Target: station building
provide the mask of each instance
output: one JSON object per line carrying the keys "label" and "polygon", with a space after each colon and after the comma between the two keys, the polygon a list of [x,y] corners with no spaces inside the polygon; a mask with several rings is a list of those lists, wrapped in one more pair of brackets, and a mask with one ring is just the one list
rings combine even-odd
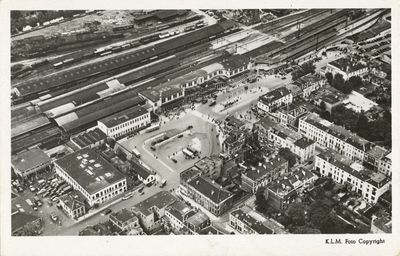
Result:
{"label": "station building", "polygon": [[67,182],[72,187],[83,195],[88,204],[92,206],[97,203],[102,203],[126,191],[127,189],[127,184],[126,177],[122,174],[103,158],[90,148],[85,148],[76,152],[75,152],[55,161],[54,166],[57,175]]}

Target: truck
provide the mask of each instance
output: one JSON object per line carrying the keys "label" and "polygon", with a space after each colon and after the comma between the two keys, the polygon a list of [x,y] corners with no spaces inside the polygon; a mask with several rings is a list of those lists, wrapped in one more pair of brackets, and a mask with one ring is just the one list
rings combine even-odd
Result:
{"label": "truck", "polygon": [[42,203],[38,196],[34,196],[35,203],[38,207],[42,206]]}
{"label": "truck", "polygon": [[132,149],[132,153],[138,158],[140,158],[140,152],[136,149]]}
{"label": "truck", "polygon": [[185,148],[181,150],[183,151],[182,152],[187,156],[193,159],[195,157],[193,153],[187,149]]}
{"label": "truck", "polygon": [[160,188],[162,188],[166,185],[166,181],[164,178],[160,183]]}
{"label": "truck", "polygon": [[38,210],[35,204],[34,205],[30,199],[26,199],[27,204],[30,206],[36,211]]}

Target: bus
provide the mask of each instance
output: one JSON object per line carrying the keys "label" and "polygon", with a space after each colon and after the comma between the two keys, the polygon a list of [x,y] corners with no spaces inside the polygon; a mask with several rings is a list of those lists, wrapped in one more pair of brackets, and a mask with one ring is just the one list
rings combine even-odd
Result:
{"label": "bus", "polygon": [[181,150],[183,151],[182,152],[187,156],[192,158],[193,159],[195,157],[193,153],[185,148]]}
{"label": "bus", "polygon": [[138,158],[140,158],[140,152],[136,149],[132,149],[132,153]]}
{"label": "bus", "polygon": [[146,130],[147,133],[150,132],[160,129],[160,126],[158,125],[153,125],[155,126],[148,127]]}

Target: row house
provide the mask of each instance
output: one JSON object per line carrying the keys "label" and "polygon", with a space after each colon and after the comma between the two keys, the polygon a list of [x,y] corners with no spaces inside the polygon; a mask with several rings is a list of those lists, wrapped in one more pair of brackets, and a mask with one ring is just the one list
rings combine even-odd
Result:
{"label": "row house", "polygon": [[392,153],[391,152],[379,160],[378,169],[378,171],[390,177],[392,176],[392,162],[391,157]]}
{"label": "row house", "polygon": [[354,191],[362,195],[365,200],[369,203],[375,204],[378,200],[380,196],[390,189],[391,179],[379,172],[374,172],[363,167],[361,164],[353,162],[352,160],[337,153],[332,150],[326,150],[326,151],[316,156],[314,167],[323,176],[331,177],[334,181],[341,184],[345,184]]}
{"label": "row house", "polygon": [[292,94],[288,89],[284,87],[280,87],[263,95],[259,97],[257,105],[258,109],[262,112],[272,112],[283,106],[291,104],[293,102],[293,98]]}
{"label": "row house", "polygon": [[304,117],[299,120],[299,127],[298,129],[299,133],[307,138],[314,140],[318,145],[332,149],[345,156],[353,160],[361,163],[364,161],[365,153],[371,148],[372,144],[368,141],[356,135],[351,133],[342,127],[335,125],[327,120],[320,118],[316,113],[311,113]]}
{"label": "row house", "polygon": [[232,211],[229,215],[229,221],[228,225],[237,231],[241,234],[251,235],[258,234],[256,235],[274,234],[274,232],[260,221],[252,216],[248,213],[245,213],[242,209],[238,209],[234,211]]}
{"label": "row house", "polygon": [[248,192],[255,193],[260,187],[266,187],[270,183],[276,180],[283,175],[288,172],[288,162],[285,158],[278,156],[274,156],[264,162],[259,162],[259,165],[255,167],[252,166],[244,171],[241,178],[242,182],[241,186],[243,190]]}
{"label": "row house", "polygon": [[277,123],[273,121],[268,118],[264,118],[255,124],[258,134],[260,140],[271,143],[276,147],[283,148],[289,148],[291,152],[297,155],[301,163],[305,162],[308,159],[315,155],[315,141],[309,138],[304,137],[298,133]]}
{"label": "row house", "polygon": [[270,205],[281,211],[286,209],[295,197],[303,192],[304,190],[313,186],[314,182],[318,177],[318,176],[307,170],[302,169],[294,172],[289,176],[282,179],[278,180],[267,188],[264,192],[265,197]]}

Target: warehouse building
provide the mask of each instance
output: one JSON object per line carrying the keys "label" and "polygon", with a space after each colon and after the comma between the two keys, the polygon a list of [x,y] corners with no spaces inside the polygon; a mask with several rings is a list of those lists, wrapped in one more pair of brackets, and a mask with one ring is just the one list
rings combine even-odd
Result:
{"label": "warehouse building", "polygon": [[127,187],[126,177],[117,170],[108,162],[90,148],[85,148],[55,161],[54,166],[56,173],[70,185],[84,196],[88,204],[92,206],[95,204],[102,203],[126,191]]}

